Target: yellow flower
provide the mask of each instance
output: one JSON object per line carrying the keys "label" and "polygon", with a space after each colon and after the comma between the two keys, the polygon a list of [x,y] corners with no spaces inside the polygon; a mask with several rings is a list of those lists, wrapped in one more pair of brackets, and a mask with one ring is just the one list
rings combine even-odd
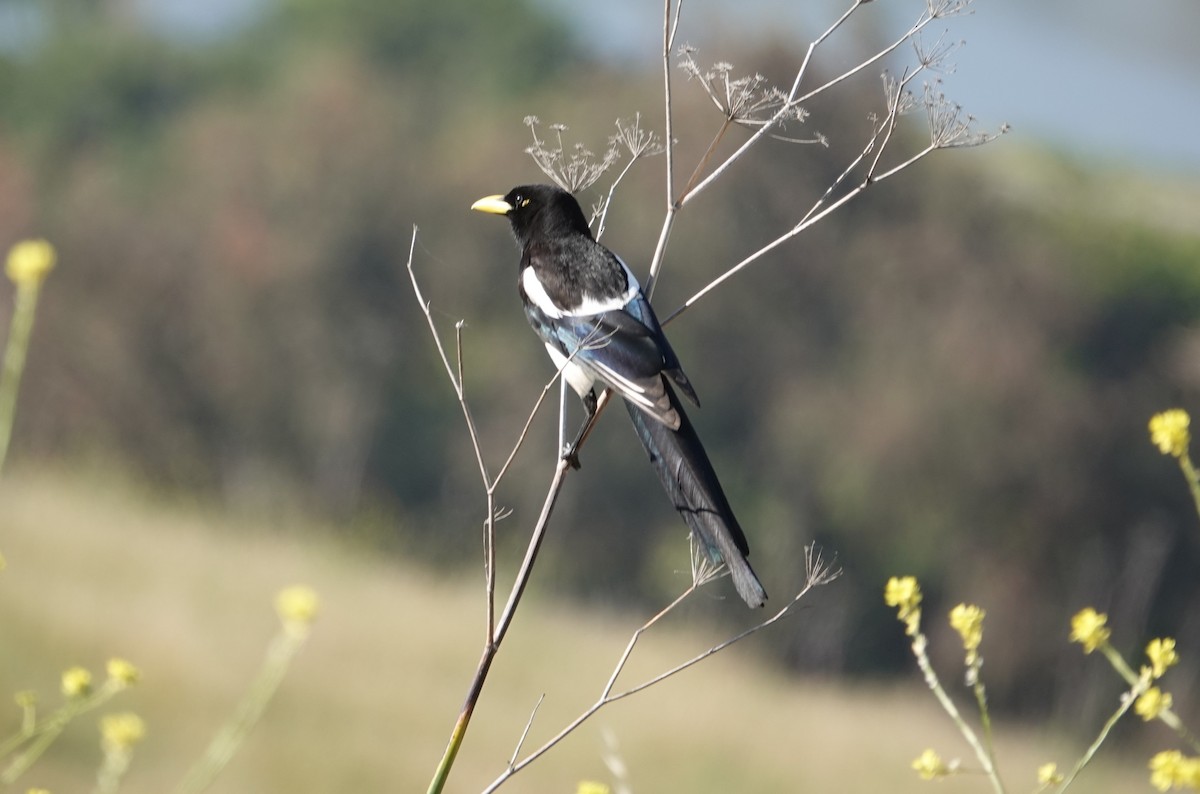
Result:
{"label": "yellow flower", "polygon": [[1152,442],[1157,446],[1162,454],[1168,454],[1174,457],[1179,458],[1186,454],[1190,439],[1189,428],[1190,418],[1187,412],[1181,409],[1171,409],[1155,415],[1149,420],[1149,429]]}
{"label": "yellow flower", "polygon": [[311,588],[304,586],[293,586],[281,590],[277,595],[275,601],[276,610],[288,631],[300,635],[307,634],[308,628],[315,619],[319,605],[318,595]]}
{"label": "yellow flower", "polygon": [[146,731],[144,722],[138,715],[128,712],[123,713],[110,714],[103,717],[100,722],[100,729],[103,743],[107,751],[125,752],[129,750],[143,739]]}
{"label": "yellow flower", "polygon": [[1178,663],[1179,657],[1175,650],[1175,640],[1171,638],[1156,638],[1149,643],[1146,649],[1146,654],[1152,664],[1152,675],[1154,679],[1162,677],[1168,669]]}
{"label": "yellow flower", "polygon": [[30,788],[26,790],[26,794],[50,794],[49,790],[41,788]]}
{"label": "yellow flower", "polygon": [[1151,770],[1150,783],[1160,791],[1187,787],[1200,790],[1200,758],[1186,757],[1176,750],[1158,752],[1151,759],[1147,767]]}
{"label": "yellow flower", "polygon": [[27,709],[35,707],[38,700],[36,691],[32,690],[21,690],[15,693],[14,699],[17,706],[22,709]]}
{"label": "yellow flower", "polygon": [[128,661],[123,659],[114,657],[107,662],[106,669],[109,679],[123,687],[131,685],[138,682],[141,676],[141,671]]}
{"label": "yellow flower", "polygon": [[77,698],[84,697],[92,691],[92,675],[87,669],[80,667],[73,667],[63,672],[61,679],[61,692],[69,698]]}
{"label": "yellow flower", "polygon": [[594,781],[580,781],[576,790],[576,794],[610,794],[610,787],[602,783]]}
{"label": "yellow flower", "polygon": [[981,643],[983,630],[983,622],[986,612],[979,607],[974,605],[959,604],[951,610],[949,618],[950,624],[962,637],[963,645],[969,656],[973,656]]}
{"label": "yellow flower", "polygon": [[922,597],[919,586],[915,577],[906,576],[904,577],[892,577],[888,580],[885,590],[885,601],[888,606],[899,608],[901,612],[912,609],[918,606]]}
{"label": "yellow flower", "polygon": [[930,780],[949,775],[950,771],[938,754],[933,749],[927,749],[912,762],[911,766],[923,780]]}
{"label": "yellow flower", "polygon": [[1146,721],[1150,721],[1156,718],[1165,710],[1170,709],[1172,702],[1172,696],[1168,693],[1164,693],[1157,687],[1152,687],[1139,697],[1134,706],[1134,711]]}
{"label": "yellow flower", "polygon": [[18,287],[39,284],[56,263],[56,253],[54,247],[45,239],[32,239],[19,242],[10,249],[6,265],[6,274]]}
{"label": "yellow flower", "polygon": [[885,588],[885,603],[889,606],[898,608],[898,619],[906,623],[907,627],[906,631],[910,635],[915,635],[919,629],[920,617],[921,613],[919,607],[922,597],[919,585],[915,577],[907,576],[903,577],[891,577],[888,581]]}
{"label": "yellow flower", "polygon": [[1070,636],[1071,641],[1081,643],[1084,647],[1084,651],[1089,654],[1099,647],[1106,644],[1111,634],[1111,630],[1106,627],[1107,614],[1097,613],[1093,608],[1089,607],[1077,613],[1071,620],[1072,630]]}
{"label": "yellow flower", "polygon": [[1038,767],[1037,774],[1038,783],[1043,786],[1057,785],[1063,782],[1064,776],[1058,772],[1056,763],[1050,762]]}

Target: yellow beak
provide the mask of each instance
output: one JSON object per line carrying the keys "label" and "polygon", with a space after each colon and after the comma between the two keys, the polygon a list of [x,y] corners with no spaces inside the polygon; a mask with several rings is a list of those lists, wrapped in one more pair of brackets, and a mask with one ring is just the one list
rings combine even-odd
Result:
{"label": "yellow beak", "polygon": [[493,214],[502,215],[506,215],[514,209],[508,202],[504,200],[504,196],[500,195],[493,195],[479,199],[470,206],[472,210]]}

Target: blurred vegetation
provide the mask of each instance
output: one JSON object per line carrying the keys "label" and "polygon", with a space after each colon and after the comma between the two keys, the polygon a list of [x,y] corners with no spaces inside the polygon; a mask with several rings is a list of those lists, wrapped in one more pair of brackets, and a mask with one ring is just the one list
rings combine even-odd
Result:
{"label": "blurred vegetation", "polygon": [[[551,368],[517,308],[514,250],[503,229],[469,216],[470,201],[540,176],[525,157],[527,113],[563,123],[599,151],[616,117],[659,118],[659,77],[594,60],[566,24],[527,2],[285,0],[239,34],[204,46],[173,43],[146,30],[122,3],[55,4],[45,37],[0,58],[0,246],[32,234],[54,240],[61,258],[34,335],[10,464],[91,459],[138,472],[159,486],[269,515],[315,510],[346,526],[369,525],[383,544],[475,576],[483,501],[469,445],[403,272],[413,223],[421,226],[416,265],[444,330],[464,318],[468,393],[491,455],[502,458]],[[1117,689],[1101,672],[1084,676],[1061,631],[1067,616],[1091,603],[1131,630],[1177,636],[1183,656],[1175,702],[1196,703],[1200,537],[1185,491],[1144,435],[1151,413],[1200,396],[1200,234],[1141,212],[1096,212],[1098,179],[1083,166],[1045,153],[1015,151],[1007,141],[979,152],[945,154],[875,191],[710,296],[669,328],[675,346],[706,406],[694,417],[751,539],[754,563],[779,598],[802,577],[803,546],[813,538],[838,554],[846,578],[821,594],[796,631],[773,633],[774,653],[796,668],[875,674],[908,666],[879,589],[890,574],[919,575],[931,613],[966,599],[988,608],[991,636],[1007,639],[987,656],[993,701],[1018,711],[1103,714]],[[686,568],[684,533],[619,418],[604,418],[565,494],[535,580],[586,599],[634,600],[678,588],[670,572]],[[691,207],[676,226],[656,302],[668,312],[707,280],[794,221],[854,152],[879,97],[875,76],[812,108],[811,125],[831,138],[831,149],[772,143],[739,163],[725,188]],[[653,161],[624,184],[605,239],[636,269],[649,258],[661,218],[661,164]],[[541,498],[555,432],[547,411],[501,496],[516,512],[502,527],[517,548]],[[703,150],[718,124],[706,99],[678,80],[681,163]],[[798,54],[774,41],[700,54],[772,75],[789,75]]]}
{"label": "blurred vegetation", "polygon": [[[438,575],[406,560],[376,558],[325,536],[330,526],[300,518],[283,534],[266,523],[160,498],[107,473],[87,475],[26,468],[0,479],[0,533],[9,565],[0,577],[1,683],[6,701],[17,689],[36,688],[52,704],[63,665],[78,663],[97,669],[114,652],[135,661],[145,673],[139,685],[121,693],[118,708],[135,710],[147,728],[121,789],[130,794],[172,792],[215,728],[229,719],[263,655],[263,640],[279,627],[269,604],[277,587],[301,579],[321,594],[320,613],[304,646],[259,725],[210,791],[232,794],[271,792],[424,791],[476,658],[480,618],[478,581]],[[929,784],[910,771],[910,761],[929,743],[948,752],[958,745],[953,728],[914,681],[845,685],[820,676],[801,681],[737,648],[630,699],[615,704],[501,790],[570,793],[581,779],[611,780],[605,734],[611,732],[634,791],[742,792],[851,791],[929,794]],[[478,792],[501,771],[540,695],[545,695],[527,742],[540,744],[595,700],[640,616],[531,598],[509,636],[452,777],[454,791]],[[74,721],[13,791],[36,785],[57,792],[89,791],[101,754],[97,721],[89,716]],[[674,620],[643,637],[631,661],[628,681],[662,671],[726,636],[726,628]],[[1081,745],[1050,731],[1002,730],[996,748],[1017,781],[1030,781],[1037,764],[1078,754]],[[1146,790],[1145,757],[1102,753],[1084,791],[1101,794]],[[977,775],[939,784],[938,794],[980,792]],[[10,700],[0,728],[14,730],[20,714]]]}

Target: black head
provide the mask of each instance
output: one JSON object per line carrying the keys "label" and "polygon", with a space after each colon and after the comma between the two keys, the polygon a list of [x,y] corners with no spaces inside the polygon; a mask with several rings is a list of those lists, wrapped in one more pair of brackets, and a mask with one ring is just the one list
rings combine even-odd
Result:
{"label": "black head", "polygon": [[553,185],[538,184],[515,187],[503,196],[496,195],[483,198],[473,204],[472,209],[493,214],[505,215],[509,220],[518,244],[523,248],[531,239],[556,237],[582,234],[591,239],[590,228],[580,206],[571,194]]}

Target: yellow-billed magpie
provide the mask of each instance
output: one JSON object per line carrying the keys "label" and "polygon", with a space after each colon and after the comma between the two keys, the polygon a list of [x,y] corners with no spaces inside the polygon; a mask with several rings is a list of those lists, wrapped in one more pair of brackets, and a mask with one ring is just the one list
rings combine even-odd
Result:
{"label": "yellow-billed magpie", "polygon": [[570,193],[551,185],[528,185],[476,201],[471,209],[508,217],[521,254],[518,287],[527,317],[564,379],[581,398],[588,415],[580,434],[563,453],[577,465],[576,448],[598,404],[594,386],[597,381],[614,389],[623,398],[636,431],[670,499],[713,562],[726,565],[739,594],[750,607],[761,607],[768,596],[746,559],[749,545],[722,489],[712,465],[671,384],[698,407],[699,401],[635,276],[621,259],[595,240],[580,206]]}

